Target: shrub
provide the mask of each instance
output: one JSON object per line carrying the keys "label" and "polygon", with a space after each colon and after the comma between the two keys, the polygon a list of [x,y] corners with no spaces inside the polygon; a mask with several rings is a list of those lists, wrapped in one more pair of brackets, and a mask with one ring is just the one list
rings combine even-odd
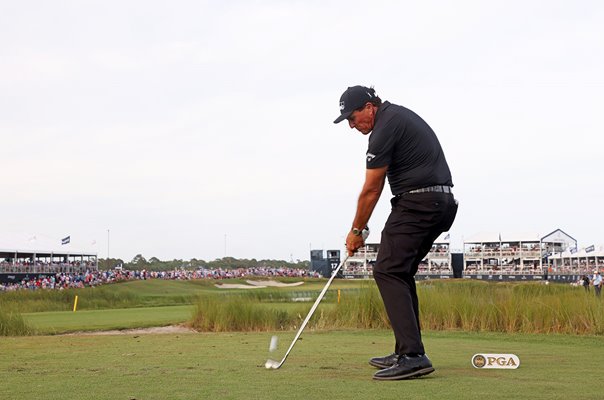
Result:
{"label": "shrub", "polygon": [[27,325],[20,314],[15,312],[9,312],[0,310],[0,336],[15,336],[28,335],[33,333],[32,329]]}

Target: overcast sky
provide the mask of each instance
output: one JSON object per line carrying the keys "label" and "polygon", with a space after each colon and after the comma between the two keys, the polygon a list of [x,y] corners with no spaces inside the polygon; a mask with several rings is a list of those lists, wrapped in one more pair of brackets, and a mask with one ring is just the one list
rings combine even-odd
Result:
{"label": "overcast sky", "polygon": [[[309,248],[342,249],[364,177],[367,138],[343,124],[334,125],[340,95],[349,85],[373,85],[381,98],[413,109],[436,131],[451,168],[460,210],[450,235],[455,248],[479,232],[533,232],[543,235],[559,228],[579,240],[579,247],[604,243],[603,179],[604,91],[604,3],[600,1],[256,1],[0,1],[0,169],[2,176],[0,229],[10,232],[29,232],[88,245],[95,241],[100,258],[109,255],[129,260],[140,252],[146,257],[214,260],[226,255],[241,258],[309,259]],[[389,210],[390,191],[387,186],[370,222],[373,233],[369,241],[377,241]]]}

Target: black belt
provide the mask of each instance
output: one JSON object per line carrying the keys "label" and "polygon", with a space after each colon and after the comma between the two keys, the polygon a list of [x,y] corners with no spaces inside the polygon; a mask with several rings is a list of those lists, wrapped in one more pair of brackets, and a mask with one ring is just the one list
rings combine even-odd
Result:
{"label": "black belt", "polygon": [[412,190],[399,194],[395,195],[395,197],[400,197],[407,194],[413,194],[430,192],[434,192],[447,193],[452,194],[452,188],[451,186],[439,185],[434,185],[436,186],[431,186]]}

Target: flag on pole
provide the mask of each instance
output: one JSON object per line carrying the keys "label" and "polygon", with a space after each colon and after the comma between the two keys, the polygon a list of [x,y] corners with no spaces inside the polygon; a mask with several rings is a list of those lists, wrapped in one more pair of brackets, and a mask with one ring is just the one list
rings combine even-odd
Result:
{"label": "flag on pole", "polygon": [[449,240],[450,236],[450,234],[447,234],[444,238],[444,240]]}
{"label": "flag on pole", "polygon": [[64,245],[70,243],[70,236],[68,236],[66,237],[61,240],[63,246]]}
{"label": "flag on pole", "polygon": [[593,245],[590,246],[585,249],[586,253],[593,252],[595,250],[595,246]]}

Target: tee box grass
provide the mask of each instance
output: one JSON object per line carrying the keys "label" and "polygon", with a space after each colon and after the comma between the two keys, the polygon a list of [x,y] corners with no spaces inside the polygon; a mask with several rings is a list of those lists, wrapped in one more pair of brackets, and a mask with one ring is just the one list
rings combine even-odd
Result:
{"label": "tee box grass", "polygon": [[[371,379],[375,370],[367,364],[369,357],[388,354],[393,346],[392,333],[386,330],[346,330],[342,331],[305,332],[282,368],[278,370],[265,370],[264,363],[268,357],[281,359],[295,332],[147,334],[5,337],[0,340],[0,398],[16,400],[23,399],[208,399],[526,399],[602,399],[601,371],[604,352],[601,338],[584,336],[443,332],[427,332],[424,336],[427,349],[436,369],[435,373],[419,379],[407,381],[378,382]],[[471,367],[471,356],[476,353],[512,353],[519,356],[521,364],[517,370],[481,370]],[[268,347],[272,333],[280,337],[280,345],[276,351],[269,354]]]}

